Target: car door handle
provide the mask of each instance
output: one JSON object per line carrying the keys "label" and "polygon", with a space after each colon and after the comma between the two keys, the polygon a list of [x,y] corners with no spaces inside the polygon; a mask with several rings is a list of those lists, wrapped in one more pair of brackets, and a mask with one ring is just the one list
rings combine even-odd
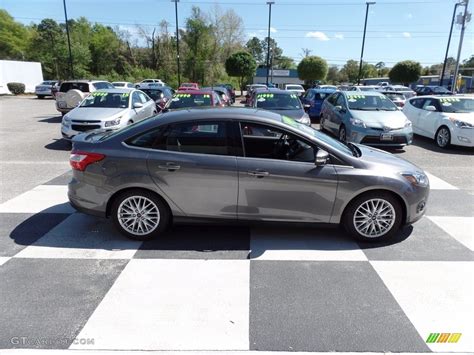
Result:
{"label": "car door handle", "polygon": [[265,171],[256,170],[254,171],[248,171],[248,175],[254,176],[258,178],[262,178],[270,175],[269,172]]}
{"label": "car door handle", "polygon": [[164,165],[158,165],[158,168],[161,169],[165,169],[169,171],[175,171],[180,169],[180,166],[175,164],[176,163],[170,162],[168,162]]}

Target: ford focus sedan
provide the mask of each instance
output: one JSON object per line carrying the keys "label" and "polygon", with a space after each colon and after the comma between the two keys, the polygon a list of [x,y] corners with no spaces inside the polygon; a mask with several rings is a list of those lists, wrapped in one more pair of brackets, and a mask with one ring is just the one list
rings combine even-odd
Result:
{"label": "ford focus sedan", "polygon": [[322,130],[327,131],[335,135],[343,142],[351,142],[377,146],[385,146],[400,147],[411,144],[413,139],[412,123],[407,118],[397,107],[391,100],[381,93],[368,91],[369,92],[346,91],[344,92],[337,92],[333,94],[324,101],[321,111],[320,126]]}
{"label": "ford focus sedan", "polygon": [[63,138],[69,140],[79,133],[97,129],[110,130],[118,129],[156,114],[157,109],[153,100],[140,90],[126,88],[118,89],[106,89],[95,91],[88,96],[75,108],[64,116],[62,120],[61,131]]}
{"label": "ford focus sedan", "polygon": [[110,218],[121,232],[132,239],[145,240],[159,236],[172,221],[202,219],[218,221],[307,223],[342,224],[350,234],[361,240],[378,241],[394,237],[401,226],[419,220],[425,212],[429,189],[428,178],[420,168],[390,154],[362,145],[350,143],[346,145],[288,117],[266,111],[241,108],[224,108],[220,110],[210,109],[195,109],[175,111],[148,119],[114,132],[96,132],[81,134],[74,139],[70,160],[73,171],[68,193],[70,202],[77,210],[90,214]]}

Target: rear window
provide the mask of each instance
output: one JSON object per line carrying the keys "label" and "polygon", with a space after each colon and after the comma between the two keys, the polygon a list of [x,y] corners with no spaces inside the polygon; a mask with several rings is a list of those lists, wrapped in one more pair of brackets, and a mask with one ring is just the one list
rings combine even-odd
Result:
{"label": "rear window", "polygon": [[210,106],[212,105],[211,98],[211,94],[186,94],[180,93],[175,95],[174,95],[171,101],[169,108],[171,109],[175,109],[193,107],[197,107]]}
{"label": "rear window", "polygon": [[60,88],[60,92],[68,92],[68,91],[73,89],[82,91],[83,92],[89,92],[89,83],[71,82],[65,82],[61,84]]}

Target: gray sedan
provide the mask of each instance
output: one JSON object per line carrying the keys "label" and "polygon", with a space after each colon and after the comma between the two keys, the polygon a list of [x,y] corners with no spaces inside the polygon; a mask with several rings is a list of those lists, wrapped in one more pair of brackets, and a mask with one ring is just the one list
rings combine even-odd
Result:
{"label": "gray sedan", "polygon": [[378,146],[390,146],[401,147],[412,143],[413,137],[413,131],[411,123],[392,101],[382,94],[377,92],[371,92],[346,91],[342,92],[337,92],[328,97],[323,103],[321,110],[321,114],[320,125],[321,129],[329,132],[339,137],[339,140],[343,142],[352,142]]}
{"label": "gray sedan", "polygon": [[63,138],[69,140],[77,134],[95,129],[114,130],[125,127],[125,126],[152,116],[158,112],[154,101],[144,93],[139,90],[127,88],[117,89],[106,89],[94,91],[90,94],[75,108],[63,116],[61,130]]}
{"label": "gray sedan", "polygon": [[350,234],[361,240],[378,241],[395,236],[400,226],[415,222],[423,216],[429,192],[428,178],[420,168],[390,154],[364,146],[350,143],[346,145],[288,117],[265,111],[241,108],[195,109],[175,111],[143,121],[114,132],[94,132],[74,137],[70,162],[73,169],[73,178],[69,185],[69,200],[75,208],[86,213],[111,218],[122,233],[133,239],[145,240],[161,235],[171,221],[195,218],[220,221],[257,221],[343,224]]}

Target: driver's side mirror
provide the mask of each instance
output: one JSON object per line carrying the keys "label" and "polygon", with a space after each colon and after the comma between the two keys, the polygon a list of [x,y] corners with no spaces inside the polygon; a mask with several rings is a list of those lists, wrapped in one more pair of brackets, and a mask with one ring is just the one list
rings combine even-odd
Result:
{"label": "driver's side mirror", "polygon": [[135,109],[142,108],[143,106],[143,104],[138,102],[134,102],[136,103],[133,103],[133,108]]}
{"label": "driver's side mirror", "polygon": [[335,105],[335,109],[340,112],[344,113],[346,112],[345,107],[344,109],[341,105],[337,105],[336,107]]}
{"label": "driver's side mirror", "polygon": [[319,149],[316,154],[315,159],[315,165],[318,166],[322,166],[326,164],[329,159],[329,153],[324,150],[320,149]]}
{"label": "driver's side mirror", "polygon": [[425,110],[434,112],[437,111],[435,106],[431,105],[429,105],[424,108]]}

